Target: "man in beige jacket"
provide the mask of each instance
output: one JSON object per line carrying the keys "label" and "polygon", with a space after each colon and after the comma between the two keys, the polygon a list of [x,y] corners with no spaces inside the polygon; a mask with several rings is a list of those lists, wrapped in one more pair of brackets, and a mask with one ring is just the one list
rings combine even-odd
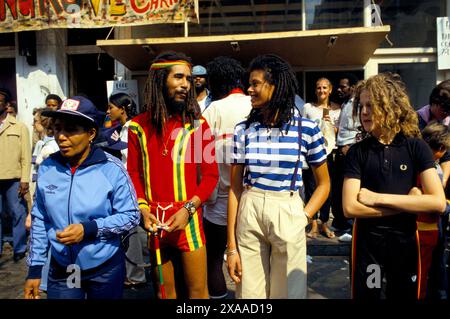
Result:
{"label": "man in beige jacket", "polygon": [[[25,221],[27,213],[27,209],[25,197],[29,190],[31,159],[31,148],[29,132],[26,126],[11,116],[6,111],[10,101],[11,96],[8,90],[0,88],[0,217],[8,210],[12,216],[13,232],[14,262],[17,262],[25,256],[27,240],[26,236]],[[0,220],[0,255],[1,257],[3,242],[3,235],[1,229],[1,217]]]}

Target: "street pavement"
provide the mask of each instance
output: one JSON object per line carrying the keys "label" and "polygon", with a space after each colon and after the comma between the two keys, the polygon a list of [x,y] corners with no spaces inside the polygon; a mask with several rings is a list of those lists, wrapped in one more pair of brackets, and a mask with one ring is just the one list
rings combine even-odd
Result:
{"label": "street pavement", "polygon": [[[349,243],[340,243],[336,239],[328,239],[320,236],[316,239],[308,239],[308,252],[311,256],[311,261],[308,265],[308,299],[346,299],[350,298],[349,268]],[[27,270],[25,258],[14,264],[12,250],[9,243],[5,243],[2,256],[0,259],[0,299],[19,299],[23,298],[23,286]],[[147,285],[137,288],[129,288],[124,290],[124,299],[155,299],[151,283],[150,281]],[[226,272],[225,263],[224,264],[224,272],[226,276],[227,286],[229,290],[229,298],[233,299],[235,287],[233,282]],[[45,294],[42,294],[42,298],[45,298]]]}

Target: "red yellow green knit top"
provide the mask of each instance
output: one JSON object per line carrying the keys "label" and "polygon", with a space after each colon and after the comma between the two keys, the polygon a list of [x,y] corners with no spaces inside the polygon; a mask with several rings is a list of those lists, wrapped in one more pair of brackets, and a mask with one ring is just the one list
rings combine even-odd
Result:
{"label": "red yellow green knit top", "polygon": [[[209,129],[209,125],[202,117],[194,128],[189,123],[184,125],[179,116],[171,117],[166,124],[163,136],[156,134],[156,128],[151,124],[150,112],[144,112],[133,119],[129,124],[127,169],[133,183],[140,203],[147,202],[179,202],[189,200],[196,194],[202,202],[206,201],[214,189],[218,181],[218,170],[215,158],[214,138]],[[197,166],[201,169],[201,181],[197,186],[198,174]]]}

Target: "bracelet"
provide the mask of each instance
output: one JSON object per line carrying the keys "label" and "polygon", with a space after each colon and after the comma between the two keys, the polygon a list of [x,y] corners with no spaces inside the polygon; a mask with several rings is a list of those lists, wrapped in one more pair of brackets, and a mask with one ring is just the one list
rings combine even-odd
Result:
{"label": "bracelet", "polygon": [[304,213],[307,219],[308,224],[311,223],[311,222],[313,218],[309,216],[307,212],[305,210]]}
{"label": "bracelet", "polygon": [[138,201],[138,206],[140,207],[142,206],[147,208],[149,207],[148,203],[145,199],[141,198],[139,198]]}
{"label": "bracelet", "polygon": [[233,249],[231,250],[227,250],[226,253],[227,256],[231,256],[236,254],[238,253],[237,249]]}

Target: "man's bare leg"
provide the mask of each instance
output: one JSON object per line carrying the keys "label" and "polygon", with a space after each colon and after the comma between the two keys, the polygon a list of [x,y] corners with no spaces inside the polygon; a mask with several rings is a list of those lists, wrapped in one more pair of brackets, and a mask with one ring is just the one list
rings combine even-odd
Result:
{"label": "man's bare leg", "polygon": [[192,252],[182,252],[181,256],[186,287],[187,289],[189,299],[208,299],[209,295],[207,285],[207,272],[206,251],[206,247],[204,246]]}
{"label": "man's bare leg", "polygon": [[[165,255],[161,249],[162,268],[164,285],[165,293],[167,299],[176,299],[177,297],[175,285],[174,267],[172,261],[169,256],[165,256]],[[156,264],[156,257],[152,256],[151,262],[154,266],[152,269],[155,287],[157,288],[157,295],[159,299],[162,299],[160,285],[160,280],[158,267]],[[154,255],[154,251],[151,251],[151,254]]]}

